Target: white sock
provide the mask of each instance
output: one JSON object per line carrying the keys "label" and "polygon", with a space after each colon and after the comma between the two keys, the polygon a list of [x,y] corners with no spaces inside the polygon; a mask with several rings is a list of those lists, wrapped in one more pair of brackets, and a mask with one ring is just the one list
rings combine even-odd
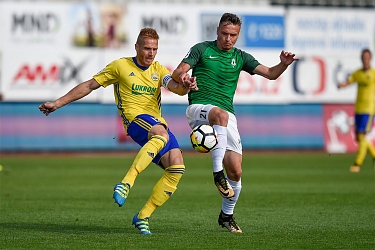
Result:
{"label": "white sock", "polygon": [[218,172],[224,169],[223,168],[222,164],[225,153],[227,144],[227,127],[217,125],[213,125],[213,127],[216,131],[218,135],[218,144],[214,150],[212,151],[213,171],[214,172]]}
{"label": "white sock", "polygon": [[233,181],[227,178],[227,179],[229,183],[232,187],[234,191],[235,195],[231,198],[227,199],[228,198],[223,198],[222,205],[222,211],[226,214],[231,215],[234,213],[234,209],[240,194],[242,187],[241,180],[237,182],[235,181]]}

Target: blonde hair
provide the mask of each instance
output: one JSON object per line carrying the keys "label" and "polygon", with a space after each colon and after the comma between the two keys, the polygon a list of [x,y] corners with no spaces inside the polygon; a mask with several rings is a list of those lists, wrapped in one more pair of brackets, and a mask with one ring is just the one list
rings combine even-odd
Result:
{"label": "blonde hair", "polygon": [[149,28],[145,28],[141,29],[137,39],[137,44],[140,44],[142,37],[142,43],[145,38],[149,38],[158,40],[159,38],[159,36],[155,29]]}

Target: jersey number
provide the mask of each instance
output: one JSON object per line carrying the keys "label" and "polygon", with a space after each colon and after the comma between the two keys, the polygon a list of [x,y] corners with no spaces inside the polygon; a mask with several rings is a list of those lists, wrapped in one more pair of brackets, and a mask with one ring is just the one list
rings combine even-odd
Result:
{"label": "jersey number", "polygon": [[202,118],[206,120],[207,118],[207,111],[203,110],[201,110],[200,114],[200,118]]}

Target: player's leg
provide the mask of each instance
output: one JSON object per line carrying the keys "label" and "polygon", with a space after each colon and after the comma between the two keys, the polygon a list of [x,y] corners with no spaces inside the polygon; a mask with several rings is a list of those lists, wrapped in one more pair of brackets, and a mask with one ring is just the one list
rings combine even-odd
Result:
{"label": "player's leg", "polygon": [[198,125],[205,124],[210,124],[216,131],[218,135],[218,144],[212,152],[213,171],[214,181],[215,185],[217,186],[218,190],[222,197],[228,198],[233,197],[234,193],[232,188],[226,179],[224,175],[223,168],[223,159],[225,154],[227,142],[227,128],[229,113],[215,106],[211,105],[205,105],[195,104],[187,107],[186,113],[186,117],[187,115],[189,125],[193,128]]}
{"label": "player's leg", "polygon": [[[371,141],[367,140],[367,147],[368,151],[372,158],[373,159],[374,169],[375,171],[375,148]],[[367,134],[368,132],[369,134],[372,129],[374,120],[374,115],[370,115],[368,124],[367,129]]]}
{"label": "player's leg", "polygon": [[[159,161],[159,164],[165,171],[163,175],[156,184],[153,189],[151,196],[144,206],[137,215],[133,218],[133,224],[137,227],[137,225],[134,220],[137,220],[143,222],[142,226],[144,227],[147,220],[147,224],[148,232],[151,233],[148,226],[148,221],[153,212],[159,207],[163,205],[172,195],[176,190],[179,182],[184,172],[185,168],[182,156],[181,151],[177,142],[173,134],[170,133],[170,139],[167,144],[154,160],[155,163]],[[142,228],[138,227],[141,231],[142,234]]]}
{"label": "player's leg", "polygon": [[223,163],[226,170],[227,175],[227,179],[229,183],[232,187],[235,194],[232,198],[228,199],[223,198],[221,212],[218,220],[220,226],[228,228],[228,231],[233,232],[241,233],[242,231],[234,219],[233,215],[235,206],[239,198],[241,192],[242,186],[241,182],[242,170],[242,147],[239,132],[238,132],[236,119],[234,115],[230,114],[228,126],[228,138],[227,151],[226,151]]}
{"label": "player's leg", "polygon": [[355,116],[356,136],[358,143],[358,148],[356,158],[354,164],[350,167],[350,171],[355,173],[360,171],[360,168],[363,163],[364,160],[367,152],[367,150],[374,152],[374,150],[372,144],[366,138],[366,133],[370,131],[372,124],[372,118],[373,117],[368,114],[356,114]]}
{"label": "player's leg", "polygon": [[115,201],[119,206],[123,206],[126,200],[131,187],[132,187],[138,174],[142,172],[151,162],[155,157],[165,146],[169,138],[168,133],[164,126],[156,119],[148,115],[140,115],[129,125],[128,132],[134,141],[141,145],[142,147],[136,156],[131,166],[122,181],[115,185],[113,197]]}
{"label": "player's leg", "polygon": [[360,170],[360,168],[365,158],[367,150],[367,144],[366,135],[363,133],[359,133],[355,136],[357,137],[358,146],[357,153],[354,164],[350,167],[350,171],[353,172],[359,172]]}
{"label": "player's leg", "polygon": [[223,168],[223,161],[227,147],[227,128],[229,116],[228,112],[221,109],[217,107],[210,109],[209,116],[209,121],[218,134],[218,144],[212,152],[213,170],[214,181],[216,186],[217,186],[220,193],[224,198],[230,198],[234,196],[235,192],[231,186],[229,180],[225,179]]}

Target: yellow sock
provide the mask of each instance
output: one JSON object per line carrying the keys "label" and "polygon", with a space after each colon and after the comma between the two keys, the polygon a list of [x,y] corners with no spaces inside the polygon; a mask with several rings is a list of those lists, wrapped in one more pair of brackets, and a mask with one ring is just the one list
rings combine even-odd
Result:
{"label": "yellow sock", "polygon": [[122,181],[122,183],[129,183],[131,187],[132,187],[138,174],[142,172],[151,162],[153,159],[160,151],[166,145],[167,141],[165,137],[158,135],[152,137],[151,138],[140,150],[136,156],[134,161],[132,165],[125,176]]}
{"label": "yellow sock", "polygon": [[156,210],[156,208],[162,205],[170,198],[177,188],[179,181],[184,173],[185,167],[184,165],[173,165],[166,169],[163,175],[153,188],[152,195],[144,206],[139,213],[138,218],[143,218],[150,217],[152,213]]}
{"label": "yellow sock", "polygon": [[359,166],[361,166],[365,158],[367,151],[368,145],[367,141],[365,137],[365,134],[359,134],[358,137],[358,148],[357,155],[355,160],[355,164]]}
{"label": "yellow sock", "polygon": [[366,140],[367,142],[367,147],[370,154],[373,159],[375,159],[375,148],[372,143],[371,141]]}

